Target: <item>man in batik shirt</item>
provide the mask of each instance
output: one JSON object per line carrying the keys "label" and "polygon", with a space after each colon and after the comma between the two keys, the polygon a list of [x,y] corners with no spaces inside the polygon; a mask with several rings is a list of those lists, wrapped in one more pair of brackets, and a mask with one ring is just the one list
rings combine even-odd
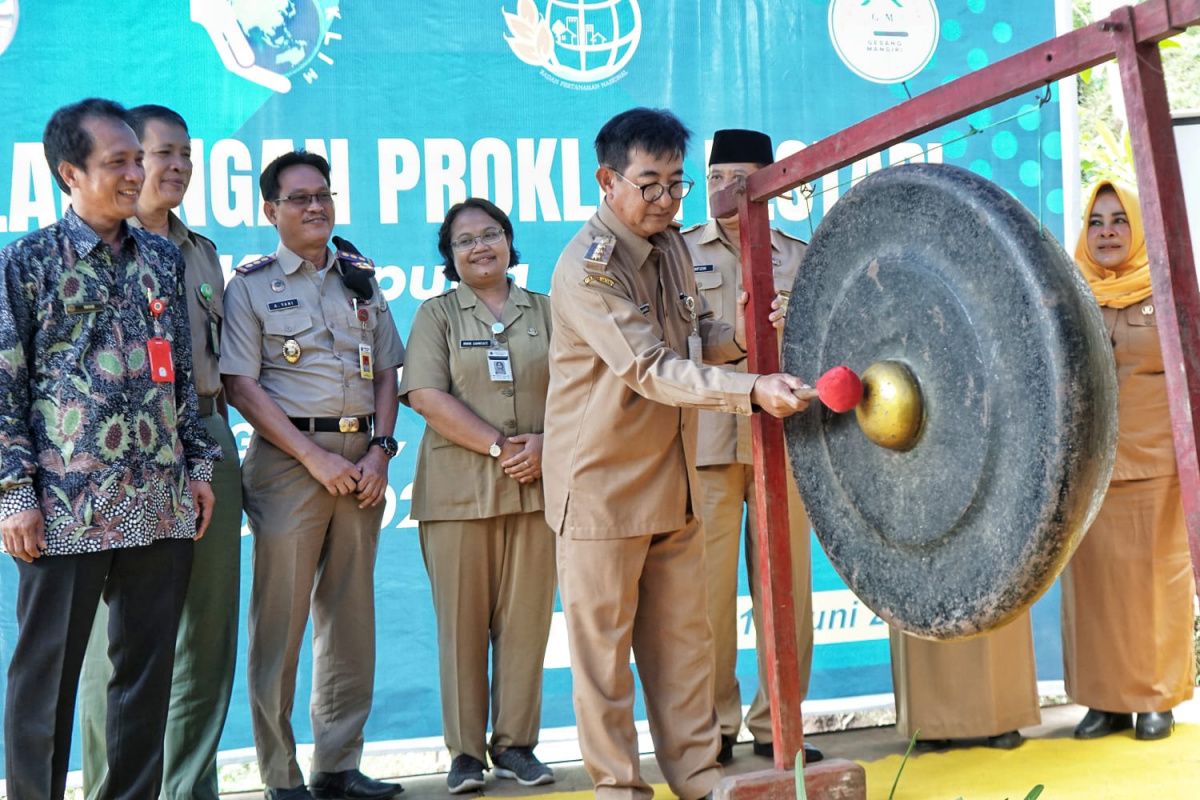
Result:
{"label": "man in batik shirt", "polygon": [[124,223],[133,213],[143,179],[142,149],[119,104],[92,98],[57,110],[47,125],[43,139],[47,160],[61,189],[70,193],[72,207],[60,221],[0,249],[0,537],[18,567],[17,639],[9,669],[4,724],[7,793],[10,800],[60,798],[64,795],[77,682],[91,624],[102,594],[110,609],[110,653],[114,671],[108,692],[107,737],[109,773],[103,796],[116,799],[157,797],[162,779],[162,742],[168,706],[177,626],[190,573],[193,539],[202,535],[212,511],[211,462],[221,454],[199,420],[193,383],[181,255],[175,245]]}

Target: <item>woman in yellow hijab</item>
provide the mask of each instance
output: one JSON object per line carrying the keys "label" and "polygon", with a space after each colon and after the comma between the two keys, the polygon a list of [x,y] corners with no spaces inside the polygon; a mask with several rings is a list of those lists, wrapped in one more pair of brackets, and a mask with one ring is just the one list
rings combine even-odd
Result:
{"label": "woman in yellow hijab", "polygon": [[1193,616],[1194,585],[1174,453],[1165,379],[1143,227],[1136,194],[1116,183],[1103,182],[1092,188],[1075,257],[1100,304],[1114,349],[1119,389],[1119,432],[1114,474],[1100,511],[1062,578],[1062,622],[1065,683],[1069,697],[1090,709],[1074,731],[1076,738],[1093,738],[1134,727],[1137,739],[1165,739],[1174,727],[1172,707],[1192,696],[1194,683]]}

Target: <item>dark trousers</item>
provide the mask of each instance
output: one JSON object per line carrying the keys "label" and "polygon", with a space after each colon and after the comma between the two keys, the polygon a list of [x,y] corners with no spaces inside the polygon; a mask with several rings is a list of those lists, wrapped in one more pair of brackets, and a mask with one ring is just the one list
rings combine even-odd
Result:
{"label": "dark trousers", "polygon": [[16,560],[19,576],[17,603],[18,636],[9,668],[4,722],[7,793],[9,800],[57,800],[64,797],[79,675],[92,623],[102,595],[109,606],[109,654],[114,674],[108,687],[107,742],[110,774],[102,796],[111,800],[152,800],[158,796],[162,780],[163,738],[168,709],[177,628],[190,574],[193,546],[192,540],[164,540],[148,546],[69,556],[44,556],[30,564]]}

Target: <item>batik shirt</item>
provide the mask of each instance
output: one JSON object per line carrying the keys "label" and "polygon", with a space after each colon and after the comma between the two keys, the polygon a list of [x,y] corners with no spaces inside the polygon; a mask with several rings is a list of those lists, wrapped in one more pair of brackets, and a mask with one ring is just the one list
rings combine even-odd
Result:
{"label": "batik shirt", "polygon": [[[209,439],[200,420],[191,374],[190,338],[183,283],[184,266],[178,249],[165,239],[126,225],[116,252],[70,209],[62,220],[0,249],[0,519],[29,508],[43,511],[48,556],[148,545],[163,538],[191,538],[195,531],[195,511],[188,480],[208,480],[221,448]],[[152,382],[146,342],[158,333],[171,343],[175,373],[174,382]],[[151,318],[148,294],[167,301],[157,327]]]}

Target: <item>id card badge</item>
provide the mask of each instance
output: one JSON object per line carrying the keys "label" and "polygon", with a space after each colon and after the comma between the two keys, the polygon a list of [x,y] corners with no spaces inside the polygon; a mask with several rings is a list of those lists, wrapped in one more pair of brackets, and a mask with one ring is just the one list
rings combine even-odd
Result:
{"label": "id card badge", "polygon": [[688,336],[687,343],[689,360],[698,365],[702,364],[702,339],[697,333],[693,333]]}
{"label": "id card badge", "polygon": [[371,345],[364,343],[359,343],[359,352],[360,378],[368,380],[372,380],[374,376],[373,369],[373,362],[372,349]]}
{"label": "id card badge", "polygon": [[488,367],[490,379],[494,382],[513,382],[509,353],[507,350],[488,350]]}
{"label": "id card badge", "polygon": [[150,338],[147,342],[147,351],[152,381],[162,383],[174,383],[175,377],[170,343],[163,337],[157,336]]}

